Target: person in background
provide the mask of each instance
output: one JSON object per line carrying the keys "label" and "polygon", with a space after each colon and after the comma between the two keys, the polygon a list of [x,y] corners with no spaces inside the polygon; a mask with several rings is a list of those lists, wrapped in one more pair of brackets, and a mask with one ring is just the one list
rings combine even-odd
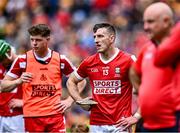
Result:
{"label": "person in background", "polygon": [[[90,132],[96,133],[109,132],[113,132],[130,131],[130,128],[125,128],[124,126],[120,125],[121,119],[131,116],[132,94],[132,86],[129,79],[128,75],[129,69],[133,61],[134,56],[124,52],[115,47],[115,41],[116,35],[115,28],[111,24],[107,23],[97,23],[93,28],[95,44],[97,51],[97,53],[85,59],[80,65],[77,71],[74,72],[69,78],[67,82],[67,86],[70,94],[73,98],[80,106],[86,110],[91,110],[90,117]],[[87,77],[89,78],[92,90],[92,98],[87,97],[83,99],[80,95],[77,88],[77,84],[81,81]]]}
{"label": "person in background", "polygon": [[[61,84],[62,80],[62,74],[68,75],[73,72],[75,68],[72,64],[66,57],[65,55],[62,55],[48,48],[49,43],[50,45],[51,31],[47,24],[37,24],[29,28],[28,31],[30,35],[30,42],[33,49],[20,56],[16,59],[8,72],[2,82],[1,87],[1,91],[11,91],[15,87],[22,84],[23,94],[23,103],[24,101],[23,110],[25,122],[25,130],[28,132],[65,132],[65,126],[64,111],[71,106],[74,100],[70,97],[64,100],[61,100],[62,90]],[[82,81],[79,86],[84,88],[85,81]]]}
{"label": "person in background", "polygon": [[[24,127],[24,123],[22,107],[23,106],[22,95],[22,90],[21,86],[17,86],[13,91],[6,93],[0,93],[0,132],[25,132]],[[4,40],[0,40],[0,80],[2,80],[3,79],[5,74],[9,69],[11,65],[17,56],[15,53],[15,52],[9,43],[8,43]]]}
{"label": "person in background", "polygon": [[[156,66],[161,67],[170,67],[174,70],[173,81],[173,85],[174,91],[173,89],[173,94],[175,97],[176,110],[176,114],[178,127],[179,129],[180,125],[180,74],[180,38],[180,22],[178,22],[173,28],[168,38],[167,38],[159,45],[155,56],[155,60],[154,62]],[[177,130],[180,132],[180,129]]]}
{"label": "person in background", "polygon": [[89,131],[89,127],[85,124],[83,124],[85,125],[81,124],[74,125],[76,124],[72,125],[71,130],[70,128],[71,133],[88,133]]}
{"label": "person in background", "polygon": [[158,46],[162,41],[162,40],[168,36],[171,28],[173,24],[173,13],[169,6],[162,2],[158,2],[150,5],[146,8],[144,14],[143,18],[144,24],[144,29],[150,39],[146,46],[140,52],[137,60],[132,66],[130,70],[130,78],[134,87],[138,90],[139,104],[140,112],[143,120],[143,124],[142,131],[145,132],[177,132],[176,120],[175,115],[175,100],[173,96],[173,88],[172,84],[173,70],[171,67],[158,68],[158,67],[154,65],[155,54]]}

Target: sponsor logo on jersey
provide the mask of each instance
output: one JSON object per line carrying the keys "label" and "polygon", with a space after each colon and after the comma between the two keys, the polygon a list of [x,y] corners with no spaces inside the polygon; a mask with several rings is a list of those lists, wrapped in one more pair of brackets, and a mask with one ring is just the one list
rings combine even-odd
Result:
{"label": "sponsor logo on jersey", "polygon": [[46,67],[44,68],[40,68],[40,70],[48,70],[48,68]]}
{"label": "sponsor logo on jersey", "polygon": [[94,87],[94,94],[121,94],[121,81],[119,80],[95,80],[93,81]]}
{"label": "sponsor logo on jersey", "polygon": [[99,72],[97,68],[91,68],[91,72]]}
{"label": "sponsor logo on jersey", "polygon": [[33,85],[32,86],[32,92],[31,96],[34,97],[39,97],[50,96],[50,97],[54,95],[57,89],[56,89],[55,85],[46,84],[46,85],[39,84],[35,84]]}
{"label": "sponsor logo on jersey", "polygon": [[46,81],[47,79],[48,78],[44,75],[46,74],[42,74],[40,78],[41,81]]}

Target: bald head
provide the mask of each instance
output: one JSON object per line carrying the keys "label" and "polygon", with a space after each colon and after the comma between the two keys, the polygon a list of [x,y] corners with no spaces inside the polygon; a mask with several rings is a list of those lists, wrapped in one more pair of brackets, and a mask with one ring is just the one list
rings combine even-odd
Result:
{"label": "bald head", "polygon": [[144,13],[144,15],[146,14],[150,15],[149,14],[157,15],[155,16],[167,17],[172,20],[173,20],[173,12],[170,7],[166,4],[162,2],[156,2],[158,3],[154,3],[147,7]]}
{"label": "bald head", "polygon": [[170,29],[173,24],[173,12],[170,7],[166,4],[162,2],[156,2],[158,3],[154,3],[147,7],[145,10],[143,18],[144,20],[144,29],[148,34],[150,38],[156,41],[161,41],[168,33]]}

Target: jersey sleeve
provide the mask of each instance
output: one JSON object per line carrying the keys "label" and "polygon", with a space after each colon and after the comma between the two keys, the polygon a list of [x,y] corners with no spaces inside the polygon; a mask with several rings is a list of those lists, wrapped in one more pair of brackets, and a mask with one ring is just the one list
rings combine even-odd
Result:
{"label": "jersey sleeve", "polygon": [[60,65],[62,73],[66,75],[66,76],[70,74],[75,70],[76,70],[76,68],[71,62],[65,55],[60,55],[61,61],[60,60]]}
{"label": "jersey sleeve", "polygon": [[174,65],[180,56],[180,37],[179,39],[180,35],[180,23],[178,23],[173,29],[169,37],[162,42],[158,48],[156,53],[155,60],[155,65],[160,66]]}
{"label": "jersey sleeve", "polygon": [[19,55],[14,61],[11,66],[11,67],[7,73],[7,75],[13,78],[17,78],[21,76],[22,72],[24,72],[26,67],[26,55]]}
{"label": "jersey sleeve", "polygon": [[135,55],[130,55],[128,58],[127,66],[128,70],[128,73],[130,68],[137,59]]}
{"label": "jersey sleeve", "polygon": [[76,77],[80,80],[81,80],[87,77],[87,72],[86,74],[87,70],[87,64],[88,66],[86,58],[80,65],[77,70],[78,71],[74,71],[76,72],[74,73]]}

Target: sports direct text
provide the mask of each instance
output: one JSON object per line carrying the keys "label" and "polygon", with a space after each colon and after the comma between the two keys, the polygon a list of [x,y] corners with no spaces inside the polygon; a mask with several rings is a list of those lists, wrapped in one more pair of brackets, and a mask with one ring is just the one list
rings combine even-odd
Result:
{"label": "sports direct text", "polygon": [[31,96],[34,97],[42,97],[49,96],[53,96],[57,90],[55,86],[56,85],[51,85],[47,84],[45,85],[39,84],[35,84],[33,85],[32,86],[32,92]]}
{"label": "sports direct text", "polygon": [[121,94],[121,81],[119,80],[95,80],[93,81],[94,89],[94,94]]}

